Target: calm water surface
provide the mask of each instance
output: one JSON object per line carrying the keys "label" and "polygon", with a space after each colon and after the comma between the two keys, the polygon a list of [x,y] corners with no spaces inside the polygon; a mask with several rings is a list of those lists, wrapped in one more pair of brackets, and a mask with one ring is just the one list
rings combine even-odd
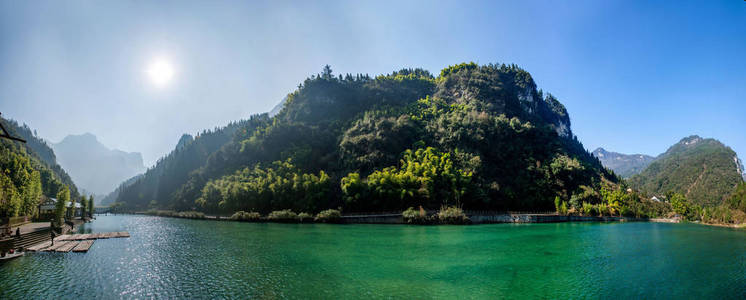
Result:
{"label": "calm water surface", "polygon": [[21,258],[0,264],[0,299],[119,298],[386,298],[591,298],[746,298],[746,231],[686,224],[638,223],[571,223],[514,225],[444,226],[258,224],[189,220],[143,216],[99,216],[97,220],[82,227],[81,232],[130,231],[132,238],[97,240],[88,253],[31,253]]}

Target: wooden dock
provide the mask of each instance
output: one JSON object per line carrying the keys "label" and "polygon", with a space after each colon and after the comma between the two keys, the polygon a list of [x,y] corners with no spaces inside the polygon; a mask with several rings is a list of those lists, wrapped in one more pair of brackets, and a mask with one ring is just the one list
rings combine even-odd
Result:
{"label": "wooden dock", "polygon": [[32,252],[61,252],[65,253],[70,251],[75,252],[87,252],[91,247],[96,239],[121,238],[127,238],[131,235],[127,232],[123,231],[121,232],[93,233],[89,234],[80,234],[62,235],[54,238],[54,244],[50,241],[46,241],[27,248],[26,250]]}
{"label": "wooden dock", "polygon": [[69,241],[71,242],[68,242],[62,246],[58,248],[55,249],[55,252],[70,252],[74,247],[78,246],[78,245],[80,242]]}
{"label": "wooden dock", "polygon": [[55,242],[60,241],[70,241],[93,240],[97,239],[120,238],[127,238],[131,235],[127,232],[123,231],[121,232],[95,233],[89,234],[81,234],[61,235],[55,238]]}
{"label": "wooden dock", "polygon": [[39,244],[37,244],[26,249],[28,251],[30,251],[35,252],[48,247],[51,246],[51,241],[46,241]]}
{"label": "wooden dock", "polygon": [[82,241],[75,246],[72,250],[74,252],[87,252],[93,244],[94,242],[94,240],[85,240],[87,241]]}

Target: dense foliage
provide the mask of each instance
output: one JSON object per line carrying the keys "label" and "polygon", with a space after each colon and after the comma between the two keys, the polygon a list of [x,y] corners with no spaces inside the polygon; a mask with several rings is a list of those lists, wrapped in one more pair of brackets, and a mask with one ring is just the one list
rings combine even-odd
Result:
{"label": "dense foliage", "polygon": [[121,189],[116,201],[129,210],[156,208],[187,210],[194,208],[206,212],[230,215],[237,211],[254,211],[262,213],[285,210],[316,213],[326,209],[342,207],[347,211],[403,210],[408,207],[424,206],[427,210],[454,206],[466,209],[512,210],[553,210],[555,197],[567,203],[601,198],[597,195],[602,185],[616,186],[619,179],[601,166],[600,162],[588,153],[572,134],[568,113],[557,99],[538,90],[529,73],[513,65],[479,65],[468,63],[445,68],[437,78],[422,69],[407,69],[375,77],[351,74],[334,76],[328,65],[321,74],[306,79],[285,101],[285,105],[276,116],[259,115],[211,132],[206,132],[180,146],[134,183]]}
{"label": "dense foliage", "polygon": [[0,217],[10,217],[22,215],[35,216],[37,212],[37,207],[42,196],[55,197],[66,186],[73,199],[79,197],[77,189],[70,178],[60,166],[56,163],[54,153],[43,140],[37,137],[26,125],[20,126],[14,121],[0,118],[0,120],[11,135],[20,136],[27,140],[25,144],[0,138]]}
{"label": "dense foliage", "polygon": [[284,162],[275,162],[269,167],[263,167],[259,164],[252,168],[246,168],[235,173],[207,183],[203,189],[201,195],[196,202],[202,208],[208,211],[233,211],[244,210],[262,212],[268,212],[275,208],[284,207],[299,211],[318,211],[317,205],[324,209],[330,197],[331,182],[329,177],[324,171],[320,171],[318,175],[303,173],[288,160]]}
{"label": "dense foliage", "polygon": [[362,179],[358,173],[352,173],[341,179],[341,188],[348,206],[353,210],[372,211],[377,209],[381,210],[401,210],[407,207],[421,205],[428,207],[436,207],[442,203],[458,204],[471,185],[471,172],[455,168],[449,154],[445,153],[442,154],[431,148],[413,150],[406,150],[399,167],[389,167],[375,171],[366,178]]}

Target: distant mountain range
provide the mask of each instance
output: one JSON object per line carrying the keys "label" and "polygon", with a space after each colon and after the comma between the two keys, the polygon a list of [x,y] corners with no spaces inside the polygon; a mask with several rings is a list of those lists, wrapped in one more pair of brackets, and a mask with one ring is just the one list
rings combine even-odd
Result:
{"label": "distant mountain range", "polygon": [[[715,139],[700,137],[696,135],[692,135],[681,140],[672,146],[664,153],[655,158],[648,166],[638,174],[630,177],[629,182],[631,186],[652,195],[660,196],[670,191],[683,194],[691,201],[702,206],[715,206],[721,204],[726,197],[734,191],[735,186],[743,181],[743,168],[735,152],[730,148]],[[630,165],[640,166],[641,160],[630,160]],[[633,168],[628,165],[621,168],[632,170]],[[610,154],[600,153],[606,156]]]}
{"label": "distant mountain range", "polygon": [[603,148],[598,148],[591,153],[599,159],[604,166],[612,170],[618,175],[622,176],[624,178],[628,178],[633,175],[638,174],[644,170],[647,166],[655,160],[655,157],[642,154],[624,154],[608,151]]}
{"label": "distant mountain range", "polygon": [[109,149],[98,141],[95,135],[88,133],[78,135],[69,135],[60,142],[52,145],[60,165],[67,170],[72,178],[83,191],[97,195],[96,199],[101,199],[105,195],[113,191],[122,182],[146,170],[141,154],[136,152],[126,152],[115,149]]}

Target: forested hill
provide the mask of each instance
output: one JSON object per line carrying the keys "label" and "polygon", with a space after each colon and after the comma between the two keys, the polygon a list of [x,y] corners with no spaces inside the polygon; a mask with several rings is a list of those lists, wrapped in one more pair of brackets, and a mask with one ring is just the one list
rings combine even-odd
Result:
{"label": "forested hill", "polygon": [[651,156],[640,154],[624,154],[605,150],[604,148],[598,148],[591,153],[600,160],[602,164],[624,178],[628,178],[633,175],[638,174],[648,166],[655,158]]}
{"label": "forested hill", "polygon": [[235,139],[236,134],[245,136],[257,126],[251,124],[267,124],[269,119],[266,114],[254,117],[247,121],[234,122],[224,127],[211,130],[206,130],[194,136],[185,133],[177,142],[174,150],[170,153],[156,162],[155,166],[151,167],[143,174],[130,179],[124,182],[109,196],[103,199],[108,205],[112,202],[120,202],[131,208],[141,209],[147,207],[169,207],[173,206],[191,208],[194,204],[194,198],[188,203],[183,199],[175,197],[174,193],[187,182],[190,173],[206,165],[209,159],[213,160],[221,158],[226,155],[235,156],[235,152],[228,154],[231,149],[224,149],[218,153],[223,146]]}
{"label": "forested hill", "polygon": [[117,199],[121,191],[127,187],[135,183],[136,181],[144,176],[144,174],[138,174],[124,181],[113,191],[106,195],[100,199],[96,199],[98,201],[97,205],[108,206],[114,203]]}
{"label": "forested hill", "polygon": [[79,192],[69,176],[56,162],[55,154],[45,141],[37,136],[27,125],[20,126],[16,121],[0,118],[0,120],[11,135],[23,137],[28,143],[22,143],[0,138],[0,199],[0,217],[23,215],[34,215],[40,196],[56,197],[57,193],[66,185],[70,191],[70,197],[79,198]]}
{"label": "forested hill", "polygon": [[701,206],[719,206],[743,179],[739,169],[738,159],[734,151],[717,140],[709,138],[707,139],[694,135],[682,139],[662,154],[642,172],[638,175],[631,177],[629,181],[632,186],[650,194],[663,195],[670,191],[683,194],[687,199]]}
{"label": "forested hill", "polygon": [[265,212],[278,209],[312,212],[340,207],[347,211],[399,210],[414,206],[436,209],[442,205],[460,205],[467,209],[520,210],[555,210],[554,199],[597,202],[601,185],[612,185],[619,180],[604,169],[599,161],[584,149],[571,132],[569,116],[564,106],[553,96],[538,90],[529,73],[513,65],[478,65],[470,63],[447,67],[436,77],[421,69],[407,69],[380,76],[333,74],[328,65],[322,72],[307,79],[288,97],[281,111],[274,118],[264,114],[216,130],[203,132],[162,159],[141,178],[120,191],[117,202],[132,210],[155,208],[180,210],[195,209],[207,212],[230,213],[240,210]]}

